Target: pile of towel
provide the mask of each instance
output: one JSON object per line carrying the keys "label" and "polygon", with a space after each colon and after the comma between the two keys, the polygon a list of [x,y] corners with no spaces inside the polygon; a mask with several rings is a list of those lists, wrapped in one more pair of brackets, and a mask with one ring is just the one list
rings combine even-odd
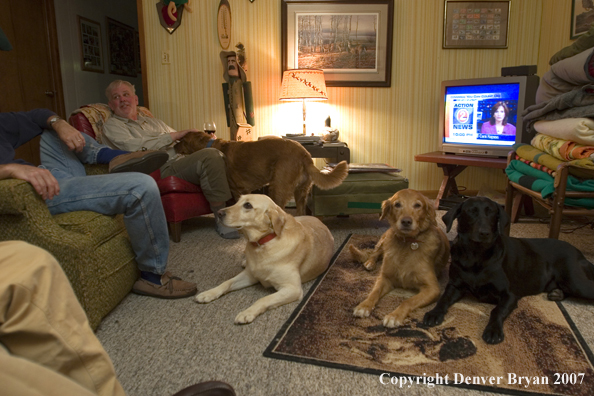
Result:
{"label": "pile of towel", "polygon": [[[554,191],[554,179],[557,166],[563,162],[568,162],[572,164],[567,184],[567,191],[594,191],[594,110],[594,24],[587,34],[570,46],[560,51],[551,58],[551,68],[542,76],[536,96],[536,103],[525,110],[523,117],[525,130],[534,135],[530,145],[521,143],[514,146],[516,157],[510,164],[506,170],[509,179],[523,186],[540,192],[543,198],[548,198]],[[594,199],[566,199],[566,205],[594,208]]]}

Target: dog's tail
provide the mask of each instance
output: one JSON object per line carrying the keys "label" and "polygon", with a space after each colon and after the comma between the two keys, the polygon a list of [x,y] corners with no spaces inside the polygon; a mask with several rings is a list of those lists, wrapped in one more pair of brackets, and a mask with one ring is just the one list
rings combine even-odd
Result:
{"label": "dog's tail", "polygon": [[354,245],[350,244],[349,249],[354,260],[358,262],[363,263],[367,261],[371,255],[372,251],[373,250],[369,249],[361,250],[354,246]]}
{"label": "dog's tail", "polygon": [[347,177],[348,173],[348,165],[346,161],[341,161],[330,172],[322,172],[312,163],[306,165],[306,170],[312,179],[313,183],[322,190],[326,190],[334,188],[340,185],[345,178]]}

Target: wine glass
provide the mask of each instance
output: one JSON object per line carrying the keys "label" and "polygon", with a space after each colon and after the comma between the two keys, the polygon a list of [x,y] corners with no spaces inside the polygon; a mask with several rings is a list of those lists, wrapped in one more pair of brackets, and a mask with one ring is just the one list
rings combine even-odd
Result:
{"label": "wine glass", "polygon": [[208,122],[204,122],[203,127],[204,132],[213,135],[216,133],[216,126],[214,122],[215,121],[206,121]]}

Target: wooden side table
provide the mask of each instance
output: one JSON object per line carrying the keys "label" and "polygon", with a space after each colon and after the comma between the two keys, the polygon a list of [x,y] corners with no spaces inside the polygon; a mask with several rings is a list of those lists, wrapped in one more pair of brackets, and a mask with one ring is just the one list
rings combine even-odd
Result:
{"label": "wooden side table", "polygon": [[350,150],[347,146],[341,147],[324,147],[319,145],[313,144],[304,144],[303,147],[311,154],[312,158],[327,158],[336,159],[336,163],[344,160],[348,162],[346,163],[350,163]]}
{"label": "wooden side table", "polygon": [[491,168],[495,168],[504,170],[507,166],[507,162],[506,158],[498,158],[445,154],[438,151],[415,155],[415,161],[436,163],[438,167],[442,168],[444,175],[435,203],[438,208],[440,200],[459,193],[458,187],[455,178],[465,169],[469,166]]}

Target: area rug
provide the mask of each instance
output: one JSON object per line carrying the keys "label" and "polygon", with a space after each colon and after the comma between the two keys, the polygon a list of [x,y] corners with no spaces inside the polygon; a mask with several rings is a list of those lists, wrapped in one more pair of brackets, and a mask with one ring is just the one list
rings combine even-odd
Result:
{"label": "area rug", "polygon": [[548,301],[545,294],[521,299],[518,307],[504,323],[505,340],[497,345],[487,345],[481,337],[493,305],[479,303],[471,297],[466,297],[451,307],[442,325],[433,328],[422,325],[422,317],[433,305],[414,312],[407,323],[400,328],[388,329],[381,324],[383,316],[395,309],[401,301],[413,295],[412,291],[394,290],[381,300],[369,318],[356,318],[352,316],[353,308],[366,298],[372,287],[379,268],[370,272],[352,259],[348,247],[351,243],[361,247],[373,247],[377,241],[377,236],[351,235],[342,245],[332,265],[312,288],[263,354],[268,357],[367,373],[379,376],[379,380],[406,389],[412,386],[424,385],[430,388],[443,385],[514,395],[594,395],[594,357],[561,304]]}

